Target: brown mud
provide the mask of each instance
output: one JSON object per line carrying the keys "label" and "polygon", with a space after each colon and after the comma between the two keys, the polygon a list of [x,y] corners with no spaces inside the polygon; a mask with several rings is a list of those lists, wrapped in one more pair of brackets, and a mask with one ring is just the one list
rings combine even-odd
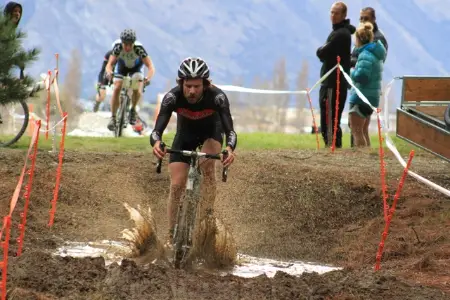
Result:
{"label": "brown mud", "polygon": [[[249,278],[192,271],[175,270],[167,265],[140,265],[128,260],[106,267],[104,258],[70,258],[50,255],[65,241],[118,240],[122,230],[133,226],[123,203],[147,205],[151,207],[162,240],[167,229],[166,213],[169,179],[166,167],[162,174],[156,174],[153,157],[148,154],[126,154],[66,152],[55,223],[51,229],[47,227],[50,205],[53,194],[57,158],[45,151],[38,153],[25,237],[24,252],[20,257],[15,257],[17,232],[16,228],[23,205],[23,199],[18,203],[14,215],[8,274],[8,299],[446,299],[450,298],[450,200],[408,176],[386,242],[381,271],[374,272],[375,256],[384,226],[379,174],[379,161],[376,155],[343,150],[333,155],[326,152],[304,151],[240,151],[226,183],[219,182],[215,212],[231,230],[239,252],[255,256],[287,260],[292,259],[331,264],[345,269],[322,274],[304,274],[298,278],[279,271],[273,279],[265,276]],[[25,158],[24,151],[2,149],[0,153],[0,209],[5,216]],[[440,185],[450,189],[450,165],[425,153],[413,159],[412,170]],[[403,170],[394,157],[387,157],[388,184],[391,203]]]}

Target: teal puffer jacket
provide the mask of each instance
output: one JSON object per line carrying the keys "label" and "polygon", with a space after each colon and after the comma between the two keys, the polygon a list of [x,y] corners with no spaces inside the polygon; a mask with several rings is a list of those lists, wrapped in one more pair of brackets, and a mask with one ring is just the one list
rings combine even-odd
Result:
{"label": "teal puffer jacket", "polygon": [[[386,56],[386,50],[381,41],[369,43],[356,49],[358,53],[358,59],[354,69],[352,70],[351,75],[352,80],[356,86],[374,107],[378,107],[380,99],[380,95],[382,87],[383,62]],[[363,102],[352,88],[349,101],[352,104],[362,104]]]}

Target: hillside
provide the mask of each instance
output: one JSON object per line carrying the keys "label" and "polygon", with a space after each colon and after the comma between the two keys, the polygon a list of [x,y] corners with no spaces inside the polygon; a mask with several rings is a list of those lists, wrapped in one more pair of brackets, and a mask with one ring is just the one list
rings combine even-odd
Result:
{"label": "hillside", "polygon": [[[191,55],[202,56],[210,63],[216,83],[231,84],[234,78],[242,77],[246,86],[250,86],[255,75],[265,78],[272,76],[275,62],[282,57],[286,57],[290,88],[295,90],[295,82],[303,59],[310,63],[309,86],[318,79],[319,63],[315,55],[315,49],[323,43],[330,29],[328,13],[332,1],[308,1],[242,0],[216,1],[192,0],[188,2],[179,0],[156,1],[152,0],[133,0],[132,6],[116,0],[105,1],[65,0],[25,0],[22,26],[29,34],[27,45],[38,45],[44,50],[40,61],[29,70],[35,75],[54,67],[54,53],[59,53],[61,61],[60,67],[63,81],[72,49],[78,49],[82,52],[83,97],[92,96],[94,83],[101,64],[102,56],[124,27],[136,28],[140,40],[146,45],[155,63],[157,74],[146,96],[147,101],[154,100],[155,93],[164,91],[169,80],[173,84],[177,66],[182,58]],[[388,38],[390,49],[384,78],[387,82],[394,76],[409,74],[444,75],[450,68],[450,63],[445,58],[446,45],[450,42],[441,39],[450,28],[450,18],[441,13],[447,4],[443,2],[418,0],[412,1],[368,1],[346,0],[349,8],[348,16],[356,25],[360,8],[372,4],[377,11],[379,25]]]}

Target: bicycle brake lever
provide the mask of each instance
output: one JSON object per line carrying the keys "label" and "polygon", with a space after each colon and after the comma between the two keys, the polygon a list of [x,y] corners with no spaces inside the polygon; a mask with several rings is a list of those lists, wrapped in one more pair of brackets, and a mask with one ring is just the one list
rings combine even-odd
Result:
{"label": "bicycle brake lever", "polygon": [[[161,172],[162,163],[162,159],[158,159],[156,170],[156,171],[159,175]],[[160,144],[160,148],[163,152],[165,148],[165,145],[162,141]]]}
{"label": "bicycle brake lever", "polygon": [[[222,171],[222,182],[226,182],[227,180],[228,167],[224,167]],[[228,156],[228,152],[227,150],[223,150],[222,152],[223,156],[223,160],[226,160]]]}

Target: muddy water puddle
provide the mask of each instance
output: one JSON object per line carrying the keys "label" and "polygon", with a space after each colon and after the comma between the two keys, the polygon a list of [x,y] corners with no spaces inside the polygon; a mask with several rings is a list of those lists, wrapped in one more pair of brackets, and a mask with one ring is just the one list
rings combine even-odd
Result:
{"label": "muddy water puddle", "polygon": [[[265,274],[268,277],[273,277],[277,271],[282,271],[294,276],[299,276],[305,272],[309,273],[314,272],[321,274],[340,269],[340,268],[332,266],[321,265],[300,261],[282,261],[266,258],[255,257],[244,254],[238,254],[238,264],[232,270],[225,273],[221,273],[221,275],[231,274],[236,276],[249,278]],[[104,240],[97,242],[67,242],[57,250],[54,254],[59,256],[82,257],[104,257],[107,266],[115,262],[120,264],[121,260],[131,252],[126,243],[115,241]]]}

